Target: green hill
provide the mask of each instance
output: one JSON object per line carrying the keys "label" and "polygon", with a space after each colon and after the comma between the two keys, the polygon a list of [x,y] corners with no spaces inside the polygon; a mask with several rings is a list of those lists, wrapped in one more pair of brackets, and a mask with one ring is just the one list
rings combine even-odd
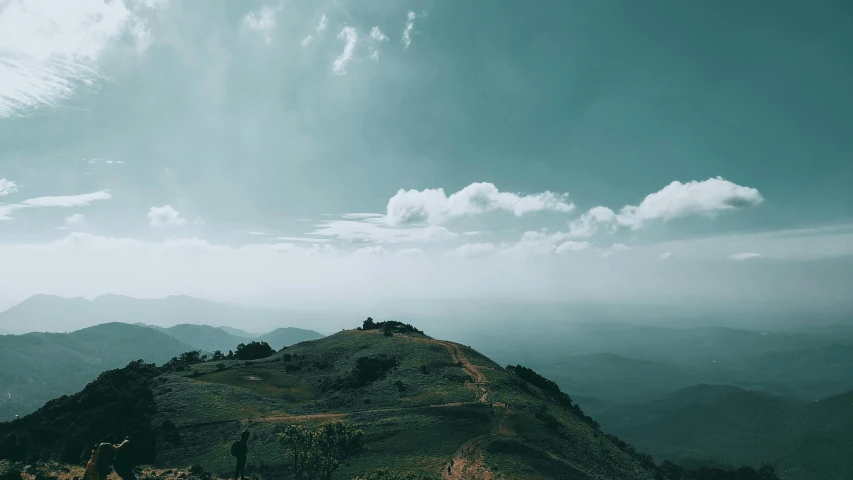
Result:
{"label": "green hill", "polygon": [[684,464],[697,459],[708,459],[729,464],[754,464],[760,461],[772,461],[787,480],[833,480],[853,477],[853,462],[848,456],[853,440],[853,392],[814,402],[722,385],[696,385],[652,402],[617,407],[599,413],[596,417],[608,431],[612,431],[641,450],[649,453],[659,460],[668,459]]}
{"label": "green hill", "polygon": [[108,323],[66,334],[54,333],[35,333],[0,336],[0,396],[0,421],[7,420],[33,412],[48,400],[78,391],[104,371],[122,366],[135,359],[144,358],[153,362],[161,363],[191,347],[174,338],[151,329],[119,323]]}
{"label": "green hill", "polygon": [[196,349],[206,352],[212,352],[219,350],[226,353],[230,350],[235,349],[238,344],[248,342],[248,338],[236,336],[221,328],[213,327],[207,325],[181,324],[166,328],[151,325],[137,324],[151,328],[171,336],[188,345]]}
{"label": "green hill", "polygon": [[503,368],[467,346],[433,339],[419,333],[399,334],[357,330],[341,332],[315,341],[303,342],[260,360],[190,363],[176,358],[159,368],[138,362],[104,374],[78,394],[51,401],[38,412],[11,423],[0,424],[0,457],[16,462],[57,461],[78,464],[84,461],[92,444],[108,433],[117,436],[132,434],[142,443],[138,461],[162,469],[180,469],[192,465],[223,479],[232,474],[233,459],[228,452],[231,443],[247,428],[251,433],[248,470],[266,479],[288,478],[289,461],[276,436],[294,424],[313,429],[330,422],[343,422],[364,432],[364,449],[342,462],[332,478],[351,479],[381,467],[402,474],[412,474],[424,478],[565,479],[681,479],[689,477],[665,475],[654,463],[614,436],[606,435],[552,382],[523,367]]}

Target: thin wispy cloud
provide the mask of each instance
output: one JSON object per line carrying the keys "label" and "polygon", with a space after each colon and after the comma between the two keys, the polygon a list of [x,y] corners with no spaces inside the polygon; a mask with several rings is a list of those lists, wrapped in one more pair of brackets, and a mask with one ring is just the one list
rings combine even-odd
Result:
{"label": "thin wispy cloud", "polygon": [[744,261],[761,257],[761,254],[752,252],[742,252],[733,254],[728,257],[730,260],[739,261]]}
{"label": "thin wispy cloud", "polygon": [[105,190],[84,194],[65,196],[47,196],[28,199],[22,202],[23,205],[35,207],[73,207],[86,206],[96,201],[107,200],[111,199],[112,195]]}
{"label": "thin wispy cloud", "polygon": [[409,48],[412,41],[412,35],[414,28],[414,21],[417,17],[416,13],[410,10],[407,15],[407,21],[401,37],[405,49]]}
{"label": "thin wispy cloud", "polygon": [[354,27],[344,27],[337,36],[345,41],[345,45],[343,50],[339,56],[334,61],[332,67],[333,72],[338,75],[347,75],[347,67],[353,58],[356,45],[358,42],[358,33]]}
{"label": "thin wispy cloud", "polygon": [[257,11],[253,11],[247,14],[244,18],[244,22],[249,28],[258,32],[262,35],[266,43],[272,43],[272,33],[276,26],[276,17],[278,13],[282,8],[281,5],[273,7],[265,6]]}
{"label": "thin wispy cloud", "polygon": [[137,49],[144,50],[150,42],[150,32],[142,19],[134,14],[123,0],[68,0],[61,2],[49,0],[18,0],[5,3],[0,10],[0,117],[24,115],[40,107],[55,107],[73,95],[78,88],[91,86],[104,79],[98,72],[98,61],[107,50],[126,34],[133,38]]}
{"label": "thin wispy cloud", "polygon": [[[319,20],[315,28],[315,34],[318,36],[327,29],[328,25],[328,20],[326,15],[324,12]],[[303,38],[301,43],[304,47],[308,45],[315,39],[314,35],[310,34]]]}

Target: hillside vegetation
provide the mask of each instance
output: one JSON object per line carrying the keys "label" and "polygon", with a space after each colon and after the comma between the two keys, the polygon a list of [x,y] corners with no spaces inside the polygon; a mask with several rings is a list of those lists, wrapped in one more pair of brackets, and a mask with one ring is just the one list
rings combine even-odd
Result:
{"label": "hillside vegetation", "polygon": [[[0,456],[20,461],[82,461],[87,447],[107,432],[117,436],[133,434],[147,441],[145,462],[160,468],[184,468],[193,465],[222,478],[231,474],[233,460],[228,453],[229,445],[245,430],[251,431],[249,471],[268,479],[289,478],[294,458],[278,439],[296,426],[310,432],[339,421],[358,432],[363,448],[353,449],[346,460],[335,464],[332,478],[409,478],[598,479],[684,479],[767,478],[750,469],[751,474],[736,477],[721,470],[688,473],[673,466],[666,471],[617,438],[603,433],[553,382],[520,365],[505,369],[468,347],[431,338],[402,326],[409,334],[378,330],[345,331],[319,340],[299,344],[257,361],[226,360],[199,362],[197,355],[183,355],[158,368],[138,361],[119,371],[106,373],[79,394],[59,399],[27,418],[0,425]],[[49,430],[80,432],[69,437],[48,434]],[[125,419],[117,422],[93,420],[101,417]],[[134,391],[127,391],[128,379],[134,379]]]}

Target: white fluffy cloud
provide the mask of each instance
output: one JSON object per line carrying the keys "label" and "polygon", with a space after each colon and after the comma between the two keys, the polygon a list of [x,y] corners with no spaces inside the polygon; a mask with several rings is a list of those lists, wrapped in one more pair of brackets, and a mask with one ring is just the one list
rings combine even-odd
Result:
{"label": "white fluffy cloud", "polygon": [[497,247],[490,243],[480,243],[476,244],[465,244],[447,252],[445,256],[453,258],[474,258],[489,255],[497,251]]}
{"label": "white fluffy cloud", "polygon": [[752,252],[742,252],[733,254],[728,257],[731,260],[739,261],[743,261],[761,257],[761,254]]}
{"label": "white fluffy cloud", "polygon": [[760,205],[764,200],[758,189],[737,185],[720,177],[716,177],[703,181],[693,181],[685,183],[674,181],[659,191],[648,195],[638,206],[629,205],[622,208],[618,214],[609,208],[600,206],[591,209],[570,223],[570,231],[572,235],[579,238],[593,236],[601,226],[612,231],[620,227],[625,227],[635,230],[641,228],[646,222],[656,220],[668,220],[695,215],[714,216],[720,212],[740,208]]}
{"label": "white fluffy cloud", "polygon": [[332,65],[333,72],[338,75],[347,75],[347,67],[353,58],[356,45],[358,42],[358,35],[357,30],[353,27],[345,27],[338,33],[338,38],[345,40],[345,45],[343,50],[339,56],[334,61]]}
{"label": "white fluffy cloud", "polygon": [[448,198],[443,189],[407,190],[401,189],[388,201],[385,221],[390,225],[419,224],[441,225],[450,218],[483,213],[498,210],[511,212],[518,216],[537,211],[570,212],[575,205],[566,202],[567,195],[553,193],[549,191],[531,195],[522,196],[514,193],[500,192],[494,184],[482,182],[469,185],[458,192],[451,194]]}
{"label": "white fluffy cloud", "polygon": [[90,193],[77,195],[63,196],[49,196],[39,197],[25,200],[21,203],[26,206],[41,207],[71,207],[86,206],[95,201],[112,199],[112,195],[106,190]]}
{"label": "white fluffy cloud", "polygon": [[99,59],[108,48],[127,34],[141,50],[150,40],[150,33],[145,23],[133,10],[134,4],[121,0],[14,0],[0,5],[0,118],[26,113],[41,106],[54,106],[71,96],[78,87],[103,80],[97,71]]}
{"label": "white fluffy cloud", "polygon": [[85,217],[84,215],[77,213],[79,214],[73,214],[67,217],[66,218],[66,224],[77,224],[83,221]]}
{"label": "white fluffy cloud", "polygon": [[265,6],[258,11],[253,11],[249,13],[244,17],[244,21],[249,28],[258,32],[262,35],[266,43],[272,43],[272,33],[276,25],[276,16],[282,7],[280,5],[275,7]]}
{"label": "white fluffy cloud", "polygon": [[579,241],[565,241],[556,247],[555,252],[561,254],[567,252],[571,252],[587,250],[593,246],[589,242],[585,241],[577,242]]}
{"label": "white fluffy cloud", "polygon": [[186,224],[186,219],[180,217],[180,212],[169,205],[165,205],[161,207],[151,207],[147,215],[149,219],[149,224],[153,227],[176,226],[180,226]]}
{"label": "white fluffy cloud", "polygon": [[386,41],[388,38],[380,29],[378,26],[374,26],[371,30],[370,35],[371,38],[377,41]]}
{"label": "white fluffy cloud", "polygon": [[332,237],[342,240],[353,241],[370,241],[376,243],[434,242],[447,240],[457,237],[458,235],[441,226],[434,226],[403,228],[391,228],[372,221],[335,220],[329,222],[321,223],[318,228],[310,234],[314,235]]}
{"label": "white fluffy cloud", "polygon": [[363,247],[356,250],[353,254],[357,256],[370,255],[379,255],[384,256],[388,254],[385,248],[381,246],[370,246],[368,247]]}
{"label": "white fluffy cloud", "polygon": [[6,196],[13,193],[17,192],[18,188],[15,182],[8,180],[5,178],[0,178],[0,196]]}

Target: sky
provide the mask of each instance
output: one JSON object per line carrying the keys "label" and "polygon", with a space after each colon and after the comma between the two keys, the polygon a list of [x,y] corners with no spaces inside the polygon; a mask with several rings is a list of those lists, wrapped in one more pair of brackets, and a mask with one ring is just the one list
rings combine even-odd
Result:
{"label": "sky", "polygon": [[853,281],[853,60],[853,5],[844,1],[801,2],[761,0],[726,6],[717,2],[544,0],[536,2],[389,0],[181,1],[169,0],[0,0],[0,309],[38,293],[92,297],[108,292],[145,298],[178,294],[264,305],[322,305],[414,299],[585,301],[671,305],[762,304],[807,306],[847,303]]}

